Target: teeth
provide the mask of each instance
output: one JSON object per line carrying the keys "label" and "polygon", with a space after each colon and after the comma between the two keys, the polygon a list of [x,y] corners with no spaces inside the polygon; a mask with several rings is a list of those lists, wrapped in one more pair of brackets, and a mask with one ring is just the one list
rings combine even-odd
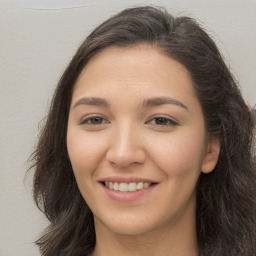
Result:
{"label": "teeth", "polygon": [[127,183],[109,182],[104,182],[105,186],[112,190],[123,192],[133,192],[139,190],[141,190],[147,188],[152,184],[148,182],[140,182],[136,183],[136,182]]}
{"label": "teeth", "polygon": [[114,182],[113,189],[116,191],[120,190],[119,189],[119,184],[116,182]]}
{"label": "teeth", "polygon": [[130,192],[135,191],[137,190],[136,184],[134,181],[133,183],[129,183],[128,186],[128,191],[132,191]]}
{"label": "teeth", "polygon": [[150,185],[150,183],[146,182],[144,183],[143,184],[143,188],[148,188]]}
{"label": "teeth", "polygon": [[143,187],[143,182],[139,182],[136,187],[138,189],[136,190],[141,190]]}
{"label": "teeth", "polygon": [[119,191],[124,192],[129,191],[128,188],[128,184],[126,183],[120,183],[119,187]]}
{"label": "teeth", "polygon": [[111,182],[108,183],[110,184],[106,184],[107,183],[106,181],[105,185],[106,186],[110,188],[112,191],[113,189],[113,183]]}

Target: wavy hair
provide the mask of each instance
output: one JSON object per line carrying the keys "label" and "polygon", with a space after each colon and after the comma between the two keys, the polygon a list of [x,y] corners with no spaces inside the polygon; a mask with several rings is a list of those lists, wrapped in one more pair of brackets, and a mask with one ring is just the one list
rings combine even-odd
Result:
{"label": "wavy hair", "polygon": [[43,256],[73,256],[88,255],[93,252],[95,245],[95,233],[92,213],[79,191],[68,156],[66,143],[67,125],[73,88],[80,73],[93,56],[109,46],[130,47],[140,44],[147,44],[156,46],[160,51],[184,65],[190,73],[194,87],[203,110],[207,132],[219,137],[221,144],[221,149],[218,162],[213,172],[209,174],[201,174],[197,186],[196,226],[199,251],[199,256],[256,256],[256,176],[255,169],[252,126],[249,121],[248,112],[248,107],[243,100],[237,83],[227,67],[215,43],[193,18],[185,17],[174,17],[163,8],[144,6],[126,9],[99,25],[83,42],[67,67],[56,88],[45,124],[43,128],[35,151],[31,158],[32,166],[35,170],[34,174],[33,195],[38,207],[46,216],[51,223],[37,243]]}

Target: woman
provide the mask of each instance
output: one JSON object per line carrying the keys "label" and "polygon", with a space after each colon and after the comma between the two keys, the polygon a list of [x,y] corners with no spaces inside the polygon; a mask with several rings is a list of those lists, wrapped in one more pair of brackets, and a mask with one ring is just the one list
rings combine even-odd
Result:
{"label": "woman", "polygon": [[225,255],[248,256],[256,255],[255,229],[256,217],[255,165],[253,161],[252,126],[248,117],[248,108],[244,102],[234,79],[225,64],[214,42],[193,19],[186,17],[175,18],[162,9],[150,7],[138,7],[125,10],[105,22],[95,29],[82,44],[66,69],[56,89],[46,123],[34,154],[34,199],[51,223],[45,233],[37,242],[43,255],[191,255],[221,256]]}

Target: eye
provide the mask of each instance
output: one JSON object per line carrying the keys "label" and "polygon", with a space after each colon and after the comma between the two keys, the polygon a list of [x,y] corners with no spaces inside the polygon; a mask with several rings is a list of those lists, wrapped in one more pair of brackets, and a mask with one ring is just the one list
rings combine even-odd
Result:
{"label": "eye", "polygon": [[105,118],[98,116],[91,116],[93,117],[86,118],[79,123],[84,125],[86,124],[91,125],[101,125],[109,123],[110,122],[105,119]]}
{"label": "eye", "polygon": [[164,117],[156,117],[152,119],[147,122],[147,124],[155,125],[160,126],[175,126],[179,124],[175,121],[171,119]]}

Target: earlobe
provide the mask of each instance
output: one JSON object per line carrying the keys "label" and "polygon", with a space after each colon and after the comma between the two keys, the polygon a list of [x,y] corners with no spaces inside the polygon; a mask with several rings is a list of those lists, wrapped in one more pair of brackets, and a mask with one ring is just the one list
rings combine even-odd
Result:
{"label": "earlobe", "polygon": [[214,169],[218,161],[220,150],[220,139],[217,137],[213,137],[209,138],[207,146],[207,150],[204,156],[204,159],[203,159],[201,171],[206,174],[212,172]]}

